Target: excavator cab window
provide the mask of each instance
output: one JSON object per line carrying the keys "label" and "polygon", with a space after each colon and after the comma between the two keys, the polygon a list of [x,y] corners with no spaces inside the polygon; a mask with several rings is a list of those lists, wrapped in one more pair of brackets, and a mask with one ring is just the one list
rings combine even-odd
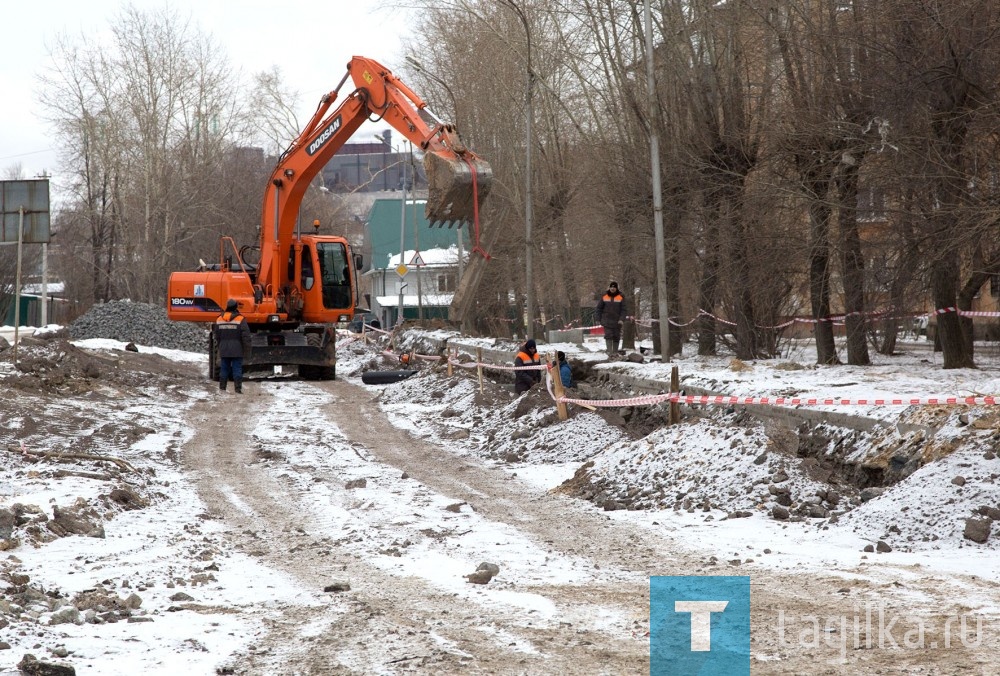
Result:
{"label": "excavator cab window", "polygon": [[307,244],[302,250],[301,269],[301,284],[303,289],[307,291],[313,288],[314,283],[313,260],[310,248]]}
{"label": "excavator cab window", "polygon": [[352,308],[352,301],[350,271],[346,248],[342,243],[321,242],[316,244],[322,287],[322,295],[324,308],[329,310]]}

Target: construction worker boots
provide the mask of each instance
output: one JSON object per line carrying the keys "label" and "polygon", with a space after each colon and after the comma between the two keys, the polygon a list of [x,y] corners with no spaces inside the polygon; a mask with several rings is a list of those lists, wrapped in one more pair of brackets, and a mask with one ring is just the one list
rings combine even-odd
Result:
{"label": "construction worker boots", "polygon": [[[234,381],[235,391],[238,395],[243,393],[242,386],[242,380],[237,380],[239,381]],[[219,388],[221,392],[227,391],[228,381],[220,381]]]}

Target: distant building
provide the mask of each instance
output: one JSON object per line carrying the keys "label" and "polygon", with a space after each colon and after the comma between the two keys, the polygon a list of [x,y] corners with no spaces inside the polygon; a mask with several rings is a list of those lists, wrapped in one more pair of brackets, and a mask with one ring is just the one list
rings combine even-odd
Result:
{"label": "distant building", "polygon": [[[22,285],[18,310],[19,316],[18,325],[38,327],[42,326],[42,311],[43,291],[41,283],[30,283]],[[72,304],[64,298],[65,290],[65,283],[61,282],[49,282],[45,288],[46,324],[65,324],[73,311]],[[0,326],[15,326],[15,300],[13,296],[7,296],[0,303]]]}
{"label": "distant building", "polygon": [[[402,300],[404,320],[446,318],[470,244],[468,228],[452,228],[432,227],[423,215],[427,199],[419,197],[406,200],[406,224],[402,228],[403,204],[401,198],[375,199],[365,225],[363,277],[369,290],[369,306],[385,328],[394,326],[398,318],[401,287],[404,283]],[[397,271],[401,261],[408,269],[402,278]]]}
{"label": "distant building", "polygon": [[403,187],[403,177],[405,172],[408,193],[414,189],[419,190],[427,185],[419,150],[413,149],[412,156],[405,140],[393,149],[391,130],[387,130],[379,138],[386,138],[386,144],[372,136],[372,141],[347,142],[327,163],[321,173],[322,185],[332,192],[360,192],[401,191]]}

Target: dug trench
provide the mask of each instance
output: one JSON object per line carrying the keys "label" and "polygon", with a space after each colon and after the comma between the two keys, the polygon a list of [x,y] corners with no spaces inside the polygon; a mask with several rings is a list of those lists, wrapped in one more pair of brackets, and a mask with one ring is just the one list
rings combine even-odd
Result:
{"label": "dug trench", "polygon": [[[610,508],[595,495],[574,490],[573,480],[512,512],[487,506],[510,504],[509,496],[495,491],[496,483],[479,482],[478,474],[493,468],[493,462],[522,464],[530,449],[549,444],[541,438],[558,423],[548,396],[542,389],[513,400],[508,378],[487,378],[484,391],[470,398],[472,410],[464,413],[475,429],[498,416],[524,420],[523,426],[511,433],[505,428],[506,439],[480,429],[467,444],[469,455],[457,460],[454,454],[406,434],[393,445],[392,456],[379,455],[396,467],[411,466],[422,481],[439,491],[467,497],[477,510],[487,512],[491,517],[526,528],[539,522],[531,507],[547,509],[558,496],[581,495],[587,502],[572,500],[580,514],[566,521],[569,531],[556,538],[542,530],[530,530],[558,550],[600,557],[601,568],[612,565],[649,575],[677,575],[748,574],[753,577],[754,673],[886,673],[925,668],[927,653],[906,653],[888,648],[865,649],[865,638],[861,636],[861,650],[848,649],[846,654],[835,655],[834,640],[814,646],[791,646],[778,626],[779,612],[792,616],[855,616],[859,605],[876,598],[887,613],[912,611],[915,598],[945,615],[966,608],[954,593],[956,584],[967,589],[981,588],[986,582],[965,576],[953,579],[922,575],[918,567],[901,566],[884,561],[869,565],[861,554],[861,564],[802,572],[775,570],[748,560],[732,560],[734,547],[722,541],[708,548],[687,542],[682,529],[665,524],[650,531],[611,518],[595,542],[578,519],[621,509],[637,510],[662,506],[640,492]],[[767,472],[766,486],[773,485],[782,463],[800,464],[811,459],[799,457],[794,429],[770,424],[759,445],[748,444],[754,458],[780,463],[777,470]],[[415,394],[418,406],[449,399],[444,393],[460,389],[460,376],[446,377],[442,368],[430,367],[413,382],[386,387],[383,396],[403,387],[403,398]],[[985,643],[934,656],[935,673],[988,672]],[[663,413],[615,410],[604,415],[633,440],[659,424],[655,418]],[[452,421],[463,418],[450,406],[423,420],[436,429],[438,438],[455,438]],[[719,427],[757,429],[765,426],[744,411],[720,411]],[[642,557],[643,550],[619,546],[615,533],[628,533],[662,557]],[[619,465],[615,488],[626,485],[631,467]],[[621,398],[621,391],[593,392],[595,398]],[[648,599],[634,598],[635,613],[643,613]],[[494,446],[526,450],[496,454]],[[510,437],[525,439],[534,434],[534,441],[520,445]],[[712,509],[713,505],[697,503],[686,509]],[[719,494],[719,487],[707,480],[705,488]],[[577,478],[588,473],[586,462]],[[492,412],[479,411],[479,406],[488,406]],[[769,552],[754,554],[766,560]],[[570,417],[586,414],[578,409]],[[983,598],[993,593],[983,588]],[[597,509],[584,507],[590,501]],[[795,515],[788,521],[805,519]]]}
{"label": "dug trench", "polygon": [[[698,419],[721,428],[763,429],[766,438],[753,462],[775,468],[765,482],[760,476],[755,480],[769,489],[765,495],[743,500],[721,499],[710,491],[696,491],[689,495],[683,489],[673,494],[634,484],[621,484],[619,477],[595,475],[592,464],[586,464],[559,490],[608,510],[666,508],[690,511],[722,508],[733,518],[764,508],[778,520],[830,519],[833,524],[842,516],[910,476],[915,471],[954,452],[959,444],[938,432],[948,424],[968,427],[978,445],[1000,449],[1000,416],[978,412],[968,413],[945,407],[907,407],[893,421],[805,408],[761,406],[726,407],[681,406],[682,426]],[[635,395],[636,380],[610,369],[594,369],[595,362],[569,359],[577,388],[570,396],[596,400],[622,399]],[[636,441],[670,425],[668,405],[598,408],[595,413]],[[408,349],[443,355],[448,341],[413,337],[408,343]],[[501,392],[510,388],[512,379],[509,373],[486,370],[483,377]],[[548,405],[546,393],[529,393],[514,411],[519,416],[532,407]],[[972,520],[996,512],[1000,505],[982,505],[962,516]],[[794,471],[809,479],[802,488],[784,484],[788,473]],[[668,383],[641,381],[642,391],[668,392]],[[726,394],[687,386],[687,394],[716,396]],[[641,362],[645,358],[636,352],[627,359]],[[755,493],[749,485],[742,492],[749,498]],[[579,415],[583,409],[570,406],[571,415]],[[543,424],[555,424],[557,418],[552,414]],[[459,347],[460,359],[473,359]],[[505,459],[516,461],[522,458],[516,453]],[[989,449],[983,455],[990,460]]]}
{"label": "dug trench", "polygon": [[[373,392],[344,380],[325,383],[252,383],[239,419],[291,434],[291,449],[320,443],[330,461],[306,463],[233,421],[233,399],[209,398],[190,422],[198,431],[189,441],[178,439],[163,461],[182,464],[198,483],[206,508],[197,518],[227,525],[225,541],[210,544],[255,558],[298,580],[316,593],[267,614],[254,644],[228,661],[227,673],[332,673],[397,672],[642,673],[648,665],[648,575],[752,574],[753,673],[884,673],[934,668],[934,674],[989,673],[997,637],[945,653],[875,648],[840,652],[836,644],[793,645],[774,627],[779,611],[791,616],[852,616],[860,602],[877,597],[889,612],[904,613],[929,606],[942,616],[961,612],[968,595],[993,593],[985,581],[961,577],[926,576],[906,565],[854,566],[804,574],[733,559],[734,542],[695,547],[679,527],[642,527],[559,491],[545,491],[515,475],[530,473],[530,465],[515,468],[473,437],[466,455],[442,447],[436,439],[461,438],[456,422],[470,419],[484,429],[498,416],[511,416],[523,436],[507,446],[529,457],[548,442],[537,438],[560,427],[544,392],[514,400],[505,381],[486,386],[461,413],[454,404],[426,418],[439,435],[426,437],[401,430],[387,418],[382,405],[399,388],[422,405],[446,400],[463,387],[460,379],[429,368],[414,380]],[[590,576],[584,584],[536,583],[510,588],[502,571],[518,568],[519,562],[500,560],[501,576],[483,588],[479,601],[430,583],[419,574],[386,573],[383,560],[394,547],[404,554],[416,544],[382,542],[381,522],[345,535],[339,517],[315,515],[319,497],[347,505],[347,516],[375,511],[380,494],[390,501],[414,489],[422,501],[432,494],[463,513],[441,510],[442,515],[484,519],[536,544],[553,561],[577,560]],[[90,357],[51,343],[45,355],[82,384],[78,428],[90,429],[93,397],[104,392],[110,380],[162,387],[164,405],[180,397],[197,368],[161,365],[159,359],[131,353],[116,357],[116,367],[93,379],[72,367]],[[794,480],[799,447],[790,445],[791,430],[774,426],[767,437],[748,436],[744,451],[766,458],[768,487],[783,463]],[[626,444],[660,432],[653,410],[612,411],[609,418]],[[534,594],[556,610],[546,622],[526,618],[493,601],[513,592]],[[308,425],[283,416],[275,405],[280,395],[309,402],[317,389],[329,397]],[[21,377],[32,391],[70,403],[78,390],[35,369]],[[436,527],[411,538],[449,548],[461,542],[452,528]],[[753,430],[758,426],[745,412],[723,413],[720,429]],[[345,472],[366,473],[375,491],[367,500],[348,487]],[[167,499],[154,488],[140,485],[133,509],[141,511]],[[42,427],[24,427],[28,447],[44,445]],[[331,597],[321,591],[342,577],[352,587]],[[201,552],[207,545],[196,528],[187,544]],[[632,498],[632,510],[654,505],[649,495]],[[254,608],[229,607],[218,611],[254,613]],[[492,447],[511,441],[496,432]],[[683,425],[706,424],[693,415]]]}
{"label": "dug trench", "polygon": [[[776,627],[778,612],[800,616],[853,615],[862,599],[878,598],[888,612],[904,611],[916,596],[954,612],[960,600],[949,598],[948,583],[900,569],[896,583],[886,584],[896,568],[887,565],[874,575],[867,566],[802,574],[759,567],[751,561],[729,561],[737,543],[721,542],[707,550],[694,548],[674,528],[639,529],[625,521],[600,517],[608,509],[593,495],[588,499],[598,507],[597,511],[565,497],[580,494],[570,482],[547,494],[524,493],[525,487],[512,481],[498,482],[493,464],[481,465],[482,460],[516,464],[524,461],[523,453],[495,454],[493,447],[501,444],[500,436],[483,431],[469,442],[470,456],[459,459],[451,452],[377,422],[382,415],[359,399],[354,412],[340,408],[337,419],[350,421],[349,436],[390,433],[391,444],[378,446],[373,455],[440,492],[465,501],[486,517],[515,526],[558,552],[581,555],[600,564],[601,569],[615,568],[634,571],[641,575],[716,574],[751,574],[753,579],[754,673],[872,673],[924,668],[928,655],[888,650],[852,650],[824,664],[837,651],[824,643],[802,650],[790,647]],[[553,412],[540,414],[532,409],[552,407],[544,391],[533,391],[513,402],[507,378],[488,379],[483,392],[474,394],[465,419],[480,427],[489,414],[478,409],[489,406],[494,417],[510,416],[539,436],[558,423]],[[387,386],[378,399],[384,400],[395,388],[409,388],[399,398],[421,390],[417,403],[448,402],[448,393],[461,389],[459,376],[448,378],[440,368],[429,368],[419,376],[421,382]],[[991,658],[979,651],[984,645],[933,656],[937,673],[982,672]],[[656,425],[655,413],[616,410],[611,417],[631,439]],[[767,453],[777,459],[802,461],[787,445],[791,430],[774,428]],[[437,427],[437,437],[451,438],[457,416],[453,405],[424,420]],[[637,615],[645,614],[649,598],[635,589],[626,604]],[[743,412],[722,413],[735,418],[725,423],[757,428],[760,424]],[[621,508],[634,510],[652,506],[647,496]],[[336,384],[341,405],[352,405],[344,384]],[[979,586],[983,583],[965,578],[959,584]],[[608,661],[601,666],[614,672],[616,663]],[[565,529],[553,529],[553,516]],[[579,409],[570,416],[584,415]]]}
{"label": "dug trench", "polygon": [[[935,442],[934,436],[949,415],[945,407],[930,411],[906,410],[894,424],[859,416],[798,408],[753,406],[724,408],[681,406],[682,415],[688,419],[710,418],[725,426],[766,426],[770,438],[766,449],[800,459],[807,473],[851,494],[867,488],[882,488],[895,484],[923,465],[948,452],[948,445]],[[635,397],[637,384],[640,393],[669,391],[669,383],[643,380],[608,369],[594,369],[595,362],[568,359],[578,388],[571,396],[597,400]],[[620,428],[633,439],[641,439],[655,430],[670,424],[668,405],[598,409],[596,413],[609,423]],[[416,334],[403,340],[406,350],[438,356],[445,355],[450,341]],[[486,369],[483,377],[501,391],[512,384],[511,373]],[[487,350],[484,358],[488,361],[507,363],[507,352]],[[715,396],[727,394],[681,384],[688,394]],[[459,360],[470,361],[474,359],[467,346],[455,343]],[[641,363],[646,358],[639,353],[631,353],[626,359]],[[988,421],[980,421],[979,428],[988,428]]]}

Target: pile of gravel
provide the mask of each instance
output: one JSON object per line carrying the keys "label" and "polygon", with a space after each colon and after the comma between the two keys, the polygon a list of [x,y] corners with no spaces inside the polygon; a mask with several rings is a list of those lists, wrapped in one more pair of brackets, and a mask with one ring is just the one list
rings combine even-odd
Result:
{"label": "pile of gravel", "polygon": [[170,321],[164,307],[127,300],[117,300],[95,305],[85,314],[68,326],[71,338],[77,340],[101,338],[135,343],[140,345],[205,353],[207,348],[207,328],[205,324],[190,322]]}

